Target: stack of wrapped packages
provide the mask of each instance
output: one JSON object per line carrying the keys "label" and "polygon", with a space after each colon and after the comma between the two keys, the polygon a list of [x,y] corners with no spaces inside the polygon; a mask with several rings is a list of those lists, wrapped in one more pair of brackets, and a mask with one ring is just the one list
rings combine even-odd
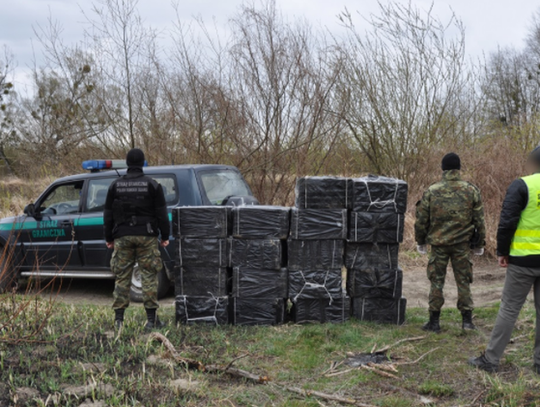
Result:
{"label": "stack of wrapped packages", "polygon": [[290,208],[275,206],[240,206],[232,208],[232,235],[230,251],[232,270],[231,315],[231,322],[236,325],[272,325],[279,324],[284,322],[287,309],[288,286],[284,244],[289,232]]}
{"label": "stack of wrapped packages", "polygon": [[320,322],[342,322],[348,319],[350,314],[350,301],[343,289],[343,259],[344,245],[347,235],[348,206],[350,205],[351,181],[345,178],[331,177],[305,177],[297,180],[296,191],[296,207],[291,210],[291,225],[288,243],[289,297],[292,303],[291,318],[295,323]]}
{"label": "stack of wrapped packages", "polygon": [[403,241],[404,218],[407,202],[407,185],[404,181],[382,177],[371,176],[352,180],[352,197],[348,237],[345,249],[345,262],[347,270],[347,291],[352,299],[352,314],[356,319],[402,325],[405,317],[406,299],[402,297],[403,272],[398,265],[399,244]]}
{"label": "stack of wrapped packages", "polygon": [[184,324],[199,322],[214,324],[227,324],[229,320],[229,292],[228,283],[230,275],[229,252],[230,242],[228,238],[230,233],[230,207],[210,206],[201,206],[197,207],[178,207],[173,210],[173,233],[177,247],[177,256],[175,270],[175,286],[176,318],[177,322]]}
{"label": "stack of wrapped packages", "polygon": [[217,206],[177,207],[172,210],[174,243],[177,247],[175,273],[176,321],[182,324],[198,322],[215,324],[258,325],[273,325],[282,323],[288,318],[297,323],[322,322],[344,323],[351,314],[359,320],[398,324],[404,323],[406,301],[402,296],[403,273],[398,264],[399,245],[403,238],[404,218],[407,201],[407,183],[389,178],[370,176],[356,179],[333,177],[306,177],[297,179],[295,207],[263,206]]}

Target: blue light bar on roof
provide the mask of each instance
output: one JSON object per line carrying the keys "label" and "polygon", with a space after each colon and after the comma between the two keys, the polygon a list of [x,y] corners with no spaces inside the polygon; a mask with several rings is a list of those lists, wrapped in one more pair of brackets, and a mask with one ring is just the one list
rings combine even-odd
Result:
{"label": "blue light bar on roof", "polygon": [[[125,160],[87,160],[82,163],[82,168],[85,170],[96,171],[110,169],[123,169],[128,168]],[[146,160],[144,163],[144,168],[148,165]]]}

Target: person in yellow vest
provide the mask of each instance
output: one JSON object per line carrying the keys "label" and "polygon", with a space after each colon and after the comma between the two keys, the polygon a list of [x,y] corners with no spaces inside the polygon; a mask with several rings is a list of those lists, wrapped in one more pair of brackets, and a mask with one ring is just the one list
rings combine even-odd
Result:
{"label": "person in yellow vest", "polygon": [[534,297],[536,312],[536,336],[534,348],[534,371],[540,375],[540,145],[529,156],[526,167],[527,173],[533,174],[514,181],[510,186],[506,195],[501,213],[497,236],[497,251],[499,267],[507,268],[500,308],[491,336],[490,341],[484,354],[478,357],[469,359],[469,364],[488,372],[497,372],[500,360],[509,341],[516,321],[529,292],[534,288]]}

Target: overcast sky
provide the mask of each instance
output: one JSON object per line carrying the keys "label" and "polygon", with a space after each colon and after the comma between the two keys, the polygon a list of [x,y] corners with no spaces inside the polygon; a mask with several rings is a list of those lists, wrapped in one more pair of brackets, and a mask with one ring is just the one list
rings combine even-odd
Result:
{"label": "overcast sky", "polygon": [[[452,10],[460,17],[466,26],[467,48],[469,55],[475,58],[501,47],[512,46],[522,49],[533,14],[540,9],[540,2],[531,0],[434,0],[434,14],[446,22],[450,17]],[[64,27],[65,42],[74,41],[82,37],[84,18],[81,13],[81,7],[88,9],[91,2],[86,0],[2,0],[5,4],[0,15],[0,46],[6,45],[15,56],[15,83],[19,90],[28,84],[26,77],[35,58],[39,65],[41,57],[41,51],[35,37],[33,29],[37,24],[46,25],[49,14]],[[278,7],[288,18],[303,17],[316,26],[323,26],[333,32],[340,31],[336,15],[346,8],[353,13],[359,12],[364,15],[377,12],[378,8],[377,0],[275,0]],[[240,0],[177,0],[183,17],[187,21],[198,15],[208,22],[214,18],[218,25],[226,26],[230,18],[237,12],[240,5],[246,1]],[[139,0],[139,10],[146,23],[158,29],[164,31],[173,26],[174,14],[171,0]],[[432,0],[411,0],[420,8],[429,9]],[[362,20],[357,18],[356,25],[362,27]]]}

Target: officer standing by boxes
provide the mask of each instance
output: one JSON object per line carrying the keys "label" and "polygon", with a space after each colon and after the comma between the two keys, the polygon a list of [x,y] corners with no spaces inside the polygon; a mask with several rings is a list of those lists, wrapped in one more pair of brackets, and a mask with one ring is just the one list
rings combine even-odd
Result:
{"label": "officer standing by boxes", "polygon": [[536,313],[536,336],[534,346],[534,371],[540,375],[540,145],[529,156],[527,163],[527,172],[533,174],[514,181],[508,189],[501,212],[497,236],[497,252],[499,266],[507,269],[499,312],[485,354],[468,360],[470,365],[489,372],[496,372],[505,349],[510,340],[515,323],[530,291],[533,290]]}
{"label": "officer standing by boxes", "polygon": [[126,162],[128,167],[127,174],[114,181],[109,188],[104,211],[104,230],[107,247],[114,250],[111,261],[111,269],[116,278],[115,283],[113,308],[115,312],[115,328],[120,329],[123,324],[125,310],[129,305],[129,295],[134,265],[137,263],[141,274],[144,306],[147,314],[147,322],[145,329],[163,328],[165,324],[159,320],[156,313],[159,306],[157,299],[158,275],[163,266],[158,246],[158,237],[161,233],[161,247],[168,246],[170,228],[166,203],[162,187],[159,183],[144,174],[145,156],[140,149],[134,148],[127,153]]}
{"label": "officer standing by boxes", "polygon": [[419,253],[427,255],[427,244],[432,245],[427,272],[431,285],[429,296],[429,306],[430,320],[422,327],[425,331],[440,332],[440,312],[444,302],[443,290],[448,264],[451,260],[458,291],[458,308],[462,313],[462,329],[476,329],[472,321],[473,302],[470,287],[473,280],[472,264],[469,259],[472,239],[475,235],[474,255],[483,255],[485,240],[485,226],[483,205],[479,189],[468,182],[462,180],[460,176],[461,162],[458,154],[450,153],[442,158],[443,179],[429,187],[417,204],[415,230],[415,236]]}

